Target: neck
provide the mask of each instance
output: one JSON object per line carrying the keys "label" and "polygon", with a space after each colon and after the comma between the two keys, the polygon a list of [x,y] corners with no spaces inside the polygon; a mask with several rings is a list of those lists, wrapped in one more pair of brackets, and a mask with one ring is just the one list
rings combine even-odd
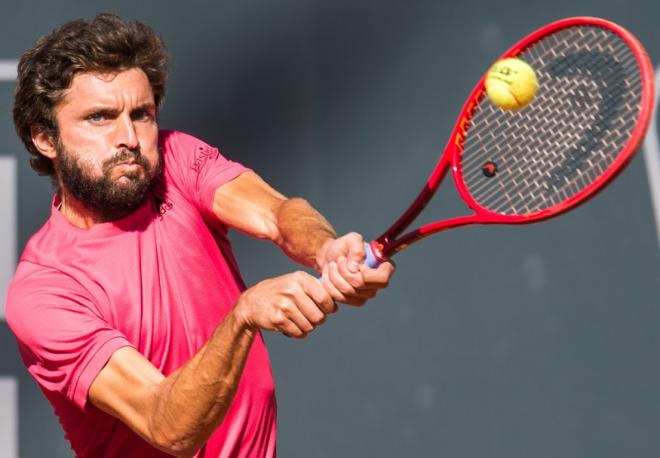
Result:
{"label": "neck", "polygon": [[87,229],[92,227],[97,224],[105,222],[102,216],[84,206],[82,202],[72,196],[61,187],[59,193],[60,199],[60,203],[57,208],[64,217],[73,225],[78,227]]}

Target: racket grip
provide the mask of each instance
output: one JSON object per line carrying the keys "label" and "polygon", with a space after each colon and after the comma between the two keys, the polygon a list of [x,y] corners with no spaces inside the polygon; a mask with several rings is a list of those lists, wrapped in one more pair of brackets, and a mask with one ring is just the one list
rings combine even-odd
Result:
{"label": "racket grip", "polygon": [[371,268],[377,268],[381,263],[375,255],[370,243],[364,242],[365,255],[365,259],[364,264]]}

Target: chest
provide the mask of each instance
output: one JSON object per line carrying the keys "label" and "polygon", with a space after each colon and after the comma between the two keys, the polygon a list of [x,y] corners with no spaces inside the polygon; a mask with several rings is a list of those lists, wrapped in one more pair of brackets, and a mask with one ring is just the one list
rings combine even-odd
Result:
{"label": "chest", "polygon": [[229,243],[222,233],[214,232],[199,214],[182,201],[173,198],[160,202],[149,221],[141,230],[130,231],[105,239],[90,241],[90,246],[77,246],[78,256],[71,264],[73,273],[92,296],[104,321],[124,334],[135,347],[165,373],[176,368],[190,357],[204,342],[233,305],[241,291],[242,283],[234,264]]}

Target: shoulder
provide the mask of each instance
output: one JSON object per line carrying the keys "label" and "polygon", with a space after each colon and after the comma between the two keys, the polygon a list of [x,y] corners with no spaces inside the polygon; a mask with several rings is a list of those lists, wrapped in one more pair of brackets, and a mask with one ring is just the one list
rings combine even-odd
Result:
{"label": "shoulder", "polygon": [[58,224],[53,213],[39,230],[30,237],[20,257],[19,262],[27,261],[37,265],[50,266],[58,265],[62,261],[63,257],[71,252],[71,247],[75,244],[76,240],[75,231],[68,231],[64,229],[62,224]]}
{"label": "shoulder", "polygon": [[177,181],[176,177],[185,182],[184,176],[191,174],[195,175],[199,173],[208,161],[219,158],[220,154],[219,150],[200,139],[192,135],[180,131],[170,130],[161,130],[159,134],[159,145],[163,160],[166,175],[173,175],[174,180]]}
{"label": "shoulder", "polygon": [[211,207],[214,194],[218,187],[233,179],[248,169],[241,164],[225,157],[218,149],[191,135],[179,131],[164,130],[160,132],[159,142],[163,163],[163,171],[164,185],[166,189],[175,188],[190,201],[195,203],[196,207],[203,212],[208,212]]}
{"label": "shoulder", "polygon": [[18,337],[27,338],[35,329],[48,328],[54,324],[53,319],[63,311],[75,313],[81,308],[95,312],[97,308],[88,293],[83,286],[70,276],[52,267],[41,265],[33,262],[22,260],[17,267],[16,274],[8,286],[6,302],[6,320],[10,327]]}
{"label": "shoulder", "polygon": [[207,149],[212,148],[208,143],[190,134],[175,130],[160,130],[159,135],[159,144],[163,153],[163,154],[172,153],[180,153],[188,151],[194,151],[197,149]]}
{"label": "shoulder", "polygon": [[30,302],[36,298],[50,297],[78,301],[87,301],[90,296],[87,290],[75,279],[70,275],[54,267],[39,264],[31,261],[21,260],[18,265],[14,276],[9,284],[7,292],[7,305],[8,309],[15,304]]}

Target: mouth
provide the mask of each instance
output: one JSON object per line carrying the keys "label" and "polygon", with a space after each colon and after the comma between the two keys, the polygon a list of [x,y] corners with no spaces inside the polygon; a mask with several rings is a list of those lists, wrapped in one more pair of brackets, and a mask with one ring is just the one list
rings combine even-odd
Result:
{"label": "mouth", "polygon": [[128,180],[130,181],[143,175],[143,167],[140,165],[131,161],[127,161],[114,164],[111,168],[111,174],[116,180],[123,181]]}
{"label": "mouth", "polygon": [[129,160],[120,161],[114,164],[113,166],[124,165],[130,165],[135,164],[135,161],[132,159],[127,159]]}
{"label": "mouth", "polygon": [[124,161],[113,165],[112,168],[118,167],[127,168],[129,169],[141,167],[141,166],[133,161]]}

